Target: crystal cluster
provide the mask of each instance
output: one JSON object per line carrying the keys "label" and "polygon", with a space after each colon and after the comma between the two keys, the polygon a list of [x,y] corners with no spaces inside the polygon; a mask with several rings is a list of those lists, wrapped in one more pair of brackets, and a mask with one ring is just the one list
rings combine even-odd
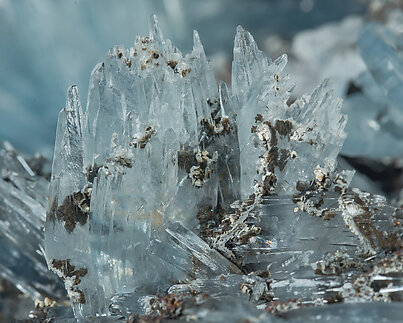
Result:
{"label": "crystal cluster", "polygon": [[[116,47],[109,52],[105,62],[97,65],[91,75],[87,106],[83,111],[76,86],[69,89],[65,108],[59,114],[45,234],[46,255],[49,268],[63,279],[76,317],[83,318],[100,315],[122,315],[134,320],[141,314],[148,317],[205,319],[205,308],[229,320],[254,317],[255,321],[270,319],[268,314],[255,307],[271,312],[300,307],[304,304],[321,304],[357,297],[352,291],[359,288],[362,256],[377,262],[383,250],[396,251],[401,247],[401,214],[379,197],[348,189],[353,173],[348,171],[337,172],[337,157],[345,139],[346,118],[341,112],[341,100],[334,98],[329,81],[324,81],[313,93],[288,104],[293,85],[283,71],[288,59],[285,54],[273,62],[259,50],[252,36],[239,26],[235,36],[231,91],[224,82],[217,83],[196,31],[193,51],[185,56],[164,37],[157,26],[156,17],[151,17],[149,37],[137,37],[133,48]],[[372,275],[370,279],[400,271],[397,265]],[[234,302],[245,307],[240,313],[229,313]],[[386,301],[393,290],[382,295]]]}

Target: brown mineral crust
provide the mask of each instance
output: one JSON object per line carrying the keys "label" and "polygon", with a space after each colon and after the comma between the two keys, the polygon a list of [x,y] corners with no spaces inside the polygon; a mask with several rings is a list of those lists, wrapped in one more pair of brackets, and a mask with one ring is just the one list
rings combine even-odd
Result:
{"label": "brown mineral crust", "polygon": [[218,105],[219,103],[219,99],[215,97],[210,97],[212,98],[208,98],[207,101],[208,105],[211,106]]}
{"label": "brown mineral crust", "polygon": [[[215,136],[219,136],[222,134],[228,134],[231,132],[232,128],[228,118],[216,117],[218,118],[212,118],[214,125],[207,119],[205,118],[200,121],[201,128],[206,134],[209,138],[213,138]],[[222,131],[217,131],[217,129],[221,129],[222,126]]]}
{"label": "brown mineral crust", "polygon": [[261,230],[262,231],[260,227],[256,227],[255,230],[250,230],[238,238],[238,241],[242,244],[247,244],[247,243],[251,237],[255,237],[261,234]]}
{"label": "brown mineral crust", "polygon": [[132,68],[131,67],[132,64],[130,59],[125,58],[124,61],[128,68]]}
{"label": "brown mineral crust", "polygon": [[190,73],[191,72],[191,68],[189,67],[190,68],[183,69],[181,72],[181,76],[184,77]]}
{"label": "brown mineral crust", "polygon": [[169,60],[171,61],[167,61],[167,65],[170,66],[174,71],[176,67],[178,63],[179,62],[175,61]]}
{"label": "brown mineral crust", "polygon": [[[129,158],[122,156],[116,156],[113,160],[116,163],[124,167],[128,168],[132,168],[133,166],[133,161]],[[110,159],[106,160],[109,162],[113,161]]]}
{"label": "brown mineral crust", "polygon": [[197,163],[194,152],[189,149],[183,148],[177,152],[177,157],[178,167],[186,170],[187,173],[190,173],[190,170],[192,167],[197,165]]}
{"label": "brown mineral crust", "polygon": [[223,120],[220,116],[217,120],[217,123],[221,123],[221,125],[222,125],[224,129],[223,132],[225,133],[229,133],[232,129],[232,127],[230,123],[228,118],[223,118]]}
{"label": "brown mineral crust", "polygon": [[151,55],[146,61],[146,65],[147,64],[151,63],[154,59],[158,59],[160,56],[160,54],[154,51],[153,52],[152,50]]}
{"label": "brown mineral crust", "polygon": [[271,314],[276,315],[292,310],[300,308],[303,306],[302,301],[299,299],[290,299],[290,300],[282,302],[283,301],[273,301],[269,303],[268,304],[265,309],[265,311]]}
{"label": "brown mineral crust", "polygon": [[339,294],[341,293],[335,293],[334,295],[327,297],[324,299],[327,303],[328,304],[342,303],[344,302],[344,298]]}
{"label": "brown mineral crust", "polygon": [[[78,222],[81,226],[82,225],[86,224],[89,214],[89,212],[85,212],[81,209],[80,204],[82,201],[88,199],[79,191],[66,197],[61,205],[56,209],[55,214],[57,219],[64,222],[64,226],[67,232],[71,233],[75,228]],[[88,201],[88,207],[89,205],[89,199]]]}
{"label": "brown mineral crust", "polygon": [[[276,120],[274,124],[270,121],[263,121],[263,116],[259,114],[255,116],[255,122],[257,125],[251,127],[251,133],[257,133],[263,130],[260,129],[262,123],[267,126],[270,133],[270,138],[266,135],[265,130],[262,133],[262,146],[267,152],[259,157],[264,159],[266,176],[264,182],[264,195],[270,195],[274,188],[277,182],[277,179],[273,180],[272,176],[275,176],[275,169],[278,168],[280,172],[284,171],[288,161],[292,156],[293,160],[296,156],[295,154],[286,149],[278,149],[278,138],[290,137],[293,127],[293,123],[288,120]],[[268,186],[269,181],[274,184],[272,186]],[[270,180],[266,178],[270,176]],[[259,142],[255,142],[256,145]]]}
{"label": "brown mineral crust", "polygon": [[154,136],[155,132],[155,129],[150,126],[147,126],[145,130],[145,134],[137,140],[137,138],[133,138],[129,145],[135,148],[137,148],[144,149],[149,142],[153,134]]}
{"label": "brown mineral crust", "polygon": [[255,123],[261,122],[263,120],[263,116],[261,114],[257,114],[255,117]]}
{"label": "brown mineral crust", "polygon": [[78,299],[77,297],[77,302],[81,304],[85,304],[86,303],[86,299],[85,296],[81,290],[77,289],[74,291],[77,292],[79,295]]}
{"label": "brown mineral crust", "polygon": [[352,287],[341,292],[343,296],[356,301],[361,298],[367,301],[369,297],[373,301],[394,301],[395,297],[399,298],[398,293],[390,292],[382,292],[382,288],[390,287],[394,285],[394,278],[397,278],[396,282],[400,285],[402,266],[402,251],[397,251],[380,260],[368,270],[354,277],[352,283]]}
{"label": "brown mineral crust", "polygon": [[130,314],[126,322],[129,323],[156,323],[165,322],[170,320],[179,321],[188,321],[187,317],[183,313],[184,308],[188,306],[193,306],[200,303],[205,301],[208,297],[208,295],[204,293],[198,293],[194,294],[169,294],[164,296],[158,295],[150,302],[150,309],[149,314],[145,315]]}
{"label": "brown mineral crust", "polygon": [[65,279],[65,277],[71,277],[75,276],[75,281],[74,279],[73,285],[78,285],[81,281],[80,277],[81,278],[87,275],[87,269],[85,268],[80,268],[76,270],[75,271],[75,266],[70,264],[70,259],[63,260],[59,260],[53,259],[51,263],[52,267],[62,272],[63,276],[60,278]]}
{"label": "brown mineral crust", "polygon": [[[206,208],[201,210],[198,215],[199,221],[201,221],[201,235],[203,239],[207,240],[211,247],[216,249],[225,257],[239,268],[243,267],[242,266],[243,257],[236,256],[233,252],[233,247],[246,244],[251,237],[258,236],[261,232],[261,228],[252,223],[246,223],[247,219],[252,219],[255,215],[253,209],[254,209],[255,197],[253,193],[248,200],[238,201],[238,208],[234,211],[230,213],[220,208],[216,214],[212,211]],[[245,217],[244,212],[248,212],[248,217]],[[240,271],[244,272],[241,268]]]}
{"label": "brown mineral crust", "polygon": [[323,260],[316,262],[316,267],[315,271],[314,271],[316,275],[327,276],[340,275],[343,273],[352,269],[362,269],[362,263],[357,259],[351,259],[347,254],[339,253],[337,250],[336,253],[332,255],[326,255]]}
{"label": "brown mineral crust", "polygon": [[278,148],[276,147],[272,147],[268,153],[266,158],[267,166],[266,166],[268,171],[272,173],[274,173],[275,168],[278,164]]}
{"label": "brown mineral crust", "polygon": [[[307,182],[297,181],[296,186],[296,190],[300,192],[293,195],[293,203],[296,203],[310,199],[318,193],[323,193],[323,187],[320,186],[317,182],[318,181],[313,181]],[[314,204],[315,209],[316,207],[318,210],[323,203],[323,196],[319,196],[317,200]]]}
{"label": "brown mineral crust", "polygon": [[275,123],[274,127],[277,132],[282,136],[284,137],[291,134],[293,128],[293,124],[291,121],[287,120],[276,120]]}
{"label": "brown mineral crust", "polygon": [[51,263],[51,267],[56,271],[60,278],[64,281],[68,278],[74,277],[74,281],[72,282],[72,286],[69,287],[70,290],[79,295],[73,300],[81,304],[85,304],[86,302],[85,296],[83,292],[77,287],[81,282],[81,278],[87,275],[87,268],[82,268],[76,269],[76,267],[70,263],[70,259],[60,260],[53,259]]}
{"label": "brown mineral crust", "polygon": [[366,204],[356,196],[354,199],[364,203],[360,205],[362,212],[358,215],[354,217],[354,222],[357,226],[361,233],[366,237],[370,244],[374,249],[378,246],[384,250],[391,251],[395,251],[399,250],[403,247],[403,243],[401,239],[397,237],[397,232],[391,233],[386,235],[381,231],[377,229],[373,222],[373,216],[369,210],[368,206],[362,206]]}
{"label": "brown mineral crust", "polygon": [[272,193],[272,189],[277,183],[277,178],[274,174],[270,174],[266,176],[263,182],[264,193],[263,194],[264,196],[268,196],[274,194]]}
{"label": "brown mineral crust", "polygon": [[104,166],[98,166],[95,162],[94,165],[91,166],[87,168],[86,175],[88,182],[93,183],[96,176],[97,176],[99,169],[103,167]]}
{"label": "brown mineral crust", "polygon": [[165,319],[173,319],[177,318],[181,315],[183,308],[183,296],[175,294],[169,294],[165,296],[157,296],[152,305],[152,311],[158,315],[158,317]]}
{"label": "brown mineral crust", "polygon": [[359,205],[365,207],[366,205],[366,203],[361,199],[359,195],[354,195],[354,201]]}
{"label": "brown mineral crust", "polygon": [[200,234],[203,239],[207,239],[207,238],[216,236],[218,233],[218,227],[222,221],[225,214],[225,210],[219,206],[215,209],[210,205],[205,207],[201,208],[197,214],[197,218],[199,222],[200,226]]}
{"label": "brown mineral crust", "polygon": [[326,220],[330,221],[330,219],[332,219],[338,214],[334,211],[325,211],[324,214],[323,219]]}
{"label": "brown mineral crust", "polygon": [[251,129],[251,133],[256,133],[257,129],[257,126],[252,126]]}
{"label": "brown mineral crust", "polygon": [[204,130],[206,132],[207,136],[211,138],[212,137],[215,135],[214,129],[214,125],[212,125],[207,119],[203,119],[200,121],[201,129]]}
{"label": "brown mineral crust", "polygon": [[264,121],[264,125],[265,124],[269,127],[270,133],[270,147],[272,147],[276,146],[278,142],[277,139],[276,130],[272,125],[270,121]]}
{"label": "brown mineral crust", "polygon": [[290,152],[286,149],[281,149],[280,152],[280,158],[278,160],[278,167],[280,171],[283,171],[288,161],[290,156]]}

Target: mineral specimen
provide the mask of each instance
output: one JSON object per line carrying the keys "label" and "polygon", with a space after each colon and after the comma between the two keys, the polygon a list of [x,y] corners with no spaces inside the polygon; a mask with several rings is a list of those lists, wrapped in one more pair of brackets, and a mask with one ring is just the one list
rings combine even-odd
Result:
{"label": "mineral specimen", "polygon": [[[288,58],[285,54],[273,62],[260,52],[252,36],[239,26],[235,38],[231,91],[223,81],[217,84],[196,31],[193,51],[185,56],[163,36],[157,26],[156,18],[152,16],[149,37],[137,37],[133,48],[116,47],[109,52],[105,62],[97,65],[92,72],[86,110],[82,109],[77,89],[74,85],[68,90],[66,107],[60,112],[51,180],[45,237],[48,266],[63,279],[76,317],[83,318],[104,315],[122,315],[130,321],[153,319],[196,319],[211,321],[205,315],[206,308],[220,316],[217,322],[252,317],[256,321],[270,319],[268,314],[258,309],[273,313],[309,304],[316,305],[351,299],[351,290],[359,285],[365,260],[371,281],[380,275],[373,263],[386,256],[385,264],[395,264],[401,254],[385,255],[384,252],[398,252],[402,245],[401,212],[386,205],[382,198],[347,188],[354,172],[336,170],[338,154],[345,138],[346,117],[341,113],[341,100],[333,98],[330,82],[326,80],[311,93],[288,105],[292,85],[283,71]],[[383,296],[400,290],[395,288],[373,291]],[[394,265],[385,265],[384,275],[401,269]],[[243,307],[241,311],[229,313],[233,303]],[[368,290],[376,287],[366,284]]]}

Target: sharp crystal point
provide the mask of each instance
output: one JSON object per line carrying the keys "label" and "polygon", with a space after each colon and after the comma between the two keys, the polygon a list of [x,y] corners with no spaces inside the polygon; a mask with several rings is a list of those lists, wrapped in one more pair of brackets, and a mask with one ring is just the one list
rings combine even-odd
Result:
{"label": "sharp crystal point", "polygon": [[286,65],[288,61],[288,57],[287,54],[283,54],[274,61],[274,64],[278,66],[280,73],[283,70]]}
{"label": "sharp crystal point", "polygon": [[83,184],[83,175],[82,177],[83,168],[82,118],[83,114],[77,87],[71,86],[67,93],[66,106],[59,114],[59,119],[56,137],[52,174],[53,184],[57,183],[58,186],[61,182],[61,187],[54,198],[63,198],[68,195],[69,191],[78,189]]}
{"label": "sharp crystal point", "polygon": [[258,49],[257,45],[252,35],[247,31],[240,26],[238,26],[237,31],[234,42],[234,62],[238,59],[242,59],[244,57],[253,57],[257,52],[261,52]]}
{"label": "sharp crystal point", "polygon": [[193,34],[193,41],[194,45],[193,50],[196,51],[196,49],[203,49],[202,43],[201,42],[200,37],[196,29],[195,31],[194,29]]}

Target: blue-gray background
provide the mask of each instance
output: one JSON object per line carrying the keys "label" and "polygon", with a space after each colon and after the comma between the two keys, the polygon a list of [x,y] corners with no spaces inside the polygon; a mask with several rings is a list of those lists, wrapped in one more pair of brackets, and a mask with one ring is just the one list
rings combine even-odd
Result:
{"label": "blue-gray background", "polygon": [[0,141],[7,140],[18,149],[29,154],[40,152],[51,158],[58,111],[64,106],[66,89],[74,83],[79,86],[83,106],[85,106],[90,72],[97,62],[102,61],[109,48],[116,44],[122,44],[128,47],[133,43],[136,35],[146,35],[148,31],[148,21],[151,14],[156,13],[165,36],[171,39],[184,52],[192,47],[192,29],[198,30],[208,56],[220,52],[231,56],[232,44],[236,26],[240,24],[253,33],[260,46],[268,35],[278,35],[284,39],[291,39],[296,32],[317,26],[330,21],[338,21],[348,15],[354,14],[363,15],[366,7],[358,0],[199,0],[121,0],[117,1],[97,0],[0,0]]}

